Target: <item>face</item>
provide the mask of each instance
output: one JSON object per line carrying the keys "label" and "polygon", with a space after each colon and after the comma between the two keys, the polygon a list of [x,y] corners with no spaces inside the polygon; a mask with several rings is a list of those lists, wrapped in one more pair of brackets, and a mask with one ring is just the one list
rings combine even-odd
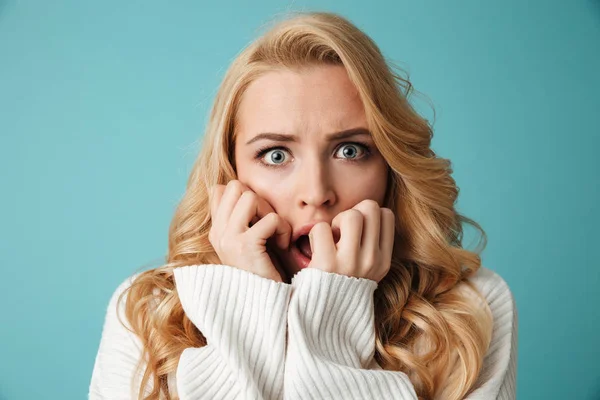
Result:
{"label": "face", "polygon": [[[270,71],[251,83],[242,97],[237,116],[235,151],[237,178],[269,203],[277,213],[291,225],[295,234],[303,225],[323,221],[330,223],[336,215],[367,199],[375,200],[382,207],[386,190],[388,165],[378,151],[368,131],[364,108],[360,99],[343,66],[317,66],[298,72],[284,70]],[[289,252],[271,247],[287,276],[283,279],[288,281],[300,269]],[[330,137],[344,132],[347,136]],[[266,133],[279,135],[260,135]]]}

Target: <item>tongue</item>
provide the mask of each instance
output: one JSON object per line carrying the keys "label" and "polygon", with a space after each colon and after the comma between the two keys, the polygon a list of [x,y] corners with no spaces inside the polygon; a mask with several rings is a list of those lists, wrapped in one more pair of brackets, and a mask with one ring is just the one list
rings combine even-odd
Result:
{"label": "tongue", "polygon": [[302,253],[309,258],[313,257],[312,256],[312,251],[310,247],[310,242],[308,236],[304,235],[299,238],[297,242],[297,246]]}

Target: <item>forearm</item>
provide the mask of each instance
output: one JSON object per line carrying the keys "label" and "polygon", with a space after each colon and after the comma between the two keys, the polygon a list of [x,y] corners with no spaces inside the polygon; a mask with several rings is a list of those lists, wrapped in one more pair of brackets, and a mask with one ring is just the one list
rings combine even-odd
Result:
{"label": "forearm", "polygon": [[284,381],[287,399],[319,398],[372,399],[417,399],[413,385],[404,373],[377,368],[374,360],[375,340],[373,293],[377,286],[375,281],[326,272],[308,267],[297,274],[292,282],[293,292],[288,313],[288,321],[289,339]]}

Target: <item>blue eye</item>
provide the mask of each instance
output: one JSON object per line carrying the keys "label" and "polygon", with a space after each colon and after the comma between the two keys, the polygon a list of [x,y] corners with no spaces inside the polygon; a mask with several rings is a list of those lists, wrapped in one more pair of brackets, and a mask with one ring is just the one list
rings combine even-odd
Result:
{"label": "blue eye", "polygon": [[[283,153],[288,152],[289,154],[289,149],[279,146],[277,147],[265,147],[258,150],[257,151],[254,158],[260,162],[263,166],[277,168],[285,164]],[[342,144],[336,151],[337,155],[340,149],[351,149],[348,151],[343,151],[341,159],[346,162],[353,162],[355,163],[363,161],[367,161],[371,153],[370,147],[367,144],[358,142],[349,142]],[[361,148],[363,153],[362,156],[357,154],[356,148]],[[270,162],[263,161],[264,156],[268,155],[271,152],[271,156],[266,157]]]}
{"label": "blue eye", "polygon": [[[348,159],[352,160],[356,158],[357,157],[356,152],[356,150],[348,152],[344,151],[343,154],[348,157]],[[354,144],[350,144],[347,146],[341,146],[340,149],[355,149],[358,147],[365,147],[363,146],[357,146]],[[366,152],[367,151],[363,149],[363,151],[364,151]]]}
{"label": "blue eye", "polygon": [[280,165],[283,160],[284,156],[282,155],[283,153],[282,148],[273,148],[271,149],[265,149],[262,155],[266,155],[271,152],[270,158],[268,155],[267,158],[268,159],[276,164],[266,164],[269,165]]}

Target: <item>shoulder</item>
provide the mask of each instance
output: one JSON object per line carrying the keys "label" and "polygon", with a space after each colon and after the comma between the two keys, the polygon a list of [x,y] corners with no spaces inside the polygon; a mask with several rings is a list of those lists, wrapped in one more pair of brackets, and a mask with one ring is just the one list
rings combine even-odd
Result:
{"label": "shoulder", "polygon": [[[468,278],[485,298],[490,308],[493,318],[493,331],[490,345],[484,359],[484,364],[478,382],[482,387],[467,399],[479,399],[478,395],[484,395],[480,398],[495,398],[500,394],[513,398],[516,381],[517,335],[518,316],[516,302],[508,284],[498,273],[482,266],[472,277]],[[494,397],[485,397],[492,394]]]}
{"label": "shoulder", "polygon": [[[118,282],[117,286],[112,291],[109,302],[109,311],[118,309],[116,307],[122,308],[127,295],[125,292],[128,290],[141,273],[142,272],[138,272],[130,275]],[[118,303],[121,296],[122,298],[120,303]]]}
{"label": "shoulder", "polygon": [[[125,314],[126,299],[128,294],[127,290],[141,273],[134,273],[119,282],[112,291],[107,308],[89,389],[89,399],[122,398],[131,391],[137,392],[142,376],[138,370],[138,363],[142,356],[144,346],[139,336],[131,329],[131,325]],[[138,398],[133,392],[126,398]],[[131,378],[137,379],[134,383]]]}
{"label": "shoulder", "polygon": [[494,320],[501,317],[505,317],[509,314],[516,313],[517,309],[515,299],[510,288],[504,279],[496,272],[488,268],[481,266],[477,272],[468,279],[479,291],[486,299],[494,316]]}
{"label": "shoulder", "polygon": [[125,329],[130,329],[131,326],[125,315],[125,309],[128,292],[127,291],[131,286],[140,273],[134,273],[119,281],[116,286],[111,289],[110,296],[107,303],[102,331],[102,338],[126,335]]}

